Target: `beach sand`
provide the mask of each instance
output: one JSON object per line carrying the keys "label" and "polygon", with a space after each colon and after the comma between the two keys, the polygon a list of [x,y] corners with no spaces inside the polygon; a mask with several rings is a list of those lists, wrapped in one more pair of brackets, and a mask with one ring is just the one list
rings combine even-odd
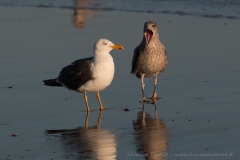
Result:
{"label": "beach sand", "polygon": [[[150,155],[149,159],[229,159],[239,159],[240,136],[239,119],[240,89],[240,67],[239,63],[240,55],[239,47],[240,37],[240,20],[221,19],[165,14],[139,13],[112,11],[88,11],[80,21],[84,25],[79,28],[75,26],[76,18],[73,10],[56,8],[0,7],[0,82],[0,104],[1,108],[0,117],[0,159],[125,159],[144,159]],[[78,59],[92,56],[93,43],[100,38],[106,38],[125,47],[125,51],[112,51],[111,54],[114,58],[116,71],[113,83],[100,94],[105,109],[99,122],[99,107],[95,93],[88,93],[91,113],[87,115],[83,95],[61,88],[48,87],[43,85],[42,80],[57,77],[61,68]],[[141,95],[141,82],[134,75],[130,74],[133,51],[142,39],[142,32],[144,21],[155,20],[159,27],[160,38],[167,50],[169,63],[164,73],[158,77],[157,91],[161,98],[156,104],[157,112],[152,104],[145,104],[145,113],[142,112]],[[145,78],[145,93],[147,97],[153,90],[153,78]],[[85,121],[87,116],[89,129],[85,129]],[[131,111],[125,112],[125,107]],[[147,116],[146,121],[141,117]]]}

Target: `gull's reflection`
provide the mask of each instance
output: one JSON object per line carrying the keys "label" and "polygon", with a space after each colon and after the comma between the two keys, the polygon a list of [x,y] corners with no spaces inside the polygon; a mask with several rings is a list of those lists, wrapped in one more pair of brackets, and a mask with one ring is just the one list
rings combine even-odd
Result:
{"label": "gull's reflection", "polygon": [[92,15],[93,10],[86,9],[83,7],[87,7],[87,4],[90,3],[91,3],[91,1],[83,0],[74,0],[75,5],[74,10],[74,20],[73,20],[76,27],[81,28],[83,28],[85,25],[85,20],[86,16],[90,15],[91,13]]}
{"label": "gull's reflection", "polygon": [[150,113],[145,112],[143,103],[143,110],[139,112],[138,113],[137,120],[133,122],[134,131],[135,137],[137,144],[137,150],[138,154],[144,155],[145,158],[149,160],[158,160],[165,159],[167,155],[168,143],[169,139],[168,138],[168,131],[166,126],[164,122],[160,119],[158,119],[158,113],[156,107],[156,102],[155,104],[155,118],[153,118],[148,114]]}
{"label": "gull's reflection", "polygon": [[84,127],[80,127],[73,129],[50,130],[45,131],[48,134],[61,134],[60,139],[64,145],[63,146],[67,151],[71,153],[74,152],[77,154],[77,159],[89,159],[108,160],[112,160],[116,159],[117,150],[116,149],[116,144],[115,135],[110,132],[111,131],[100,129],[101,118],[102,116],[102,111],[100,111],[98,122],[97,126],[89,127],[88,125],[88,121],[89,113],[87,113],[86,118],[85,125]]}

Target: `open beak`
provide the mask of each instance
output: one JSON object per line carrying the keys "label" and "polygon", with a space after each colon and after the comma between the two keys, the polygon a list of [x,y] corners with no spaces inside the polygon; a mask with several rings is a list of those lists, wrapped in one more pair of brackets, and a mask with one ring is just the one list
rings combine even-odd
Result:
{"label": "open beak", "polygon": [[116,44],[112,45],[114,46],[110,46],[114,49],[123,50],[125,48],[123,46]]}
{"label": "open beak", "polygon": [[153,35],[153,31],[149,29],[146,29],[144,33],[145,38],[148,43],[149,43]]}

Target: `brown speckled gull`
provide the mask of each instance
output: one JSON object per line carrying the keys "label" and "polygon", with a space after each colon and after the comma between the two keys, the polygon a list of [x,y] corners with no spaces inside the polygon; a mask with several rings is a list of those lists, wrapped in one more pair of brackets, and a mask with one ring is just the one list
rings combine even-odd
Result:
{"label": "brown speckled gull", "polygon": [[[165,69],[165,68],[168,63],[168,61],[165,47],[164,46],[160,41],[158,32],[157,23],[155,22],[149,21],[144,24],[143,34],[143,38],[141,43],[134,50],[134,54],[132,60],[132,68],[131,73],[134,74],[139,78],[141,78],[142,82],[142,98],[141,102],[149,102],[150,100],[159,99],[159,97],[156,92],[157,76],[162,73]],[[154,77],[154,89],[153,93],[149,98],[145,98],[144,95],[144,77]]]}

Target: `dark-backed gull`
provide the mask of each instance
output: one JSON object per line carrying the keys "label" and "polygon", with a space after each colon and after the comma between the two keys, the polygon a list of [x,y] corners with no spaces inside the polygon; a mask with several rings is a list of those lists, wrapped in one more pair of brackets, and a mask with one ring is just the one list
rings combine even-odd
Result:
{"label": "dark-backed gull", "polygon": [[106,39],[99,39],[94,46],[94,56],[92,57],[77,60],[62,69],[58,77],[59,78],[44,80],[44,85],[51,86],[63,86],[71,90],[78,92],[84,93],[84,97],[86,105],[87,111],[91,111],[88,104],[88,98],[86,94],[88,92],[96,92],[96,93],[100,107],[100,111],[104,109],[102,105],[99,92],[109,86],[113,79],[114,75],[114,64],[113,59],[109,52],[113,49],[123,50],[124,48],[120,45],[114,44],[110,41]]}

